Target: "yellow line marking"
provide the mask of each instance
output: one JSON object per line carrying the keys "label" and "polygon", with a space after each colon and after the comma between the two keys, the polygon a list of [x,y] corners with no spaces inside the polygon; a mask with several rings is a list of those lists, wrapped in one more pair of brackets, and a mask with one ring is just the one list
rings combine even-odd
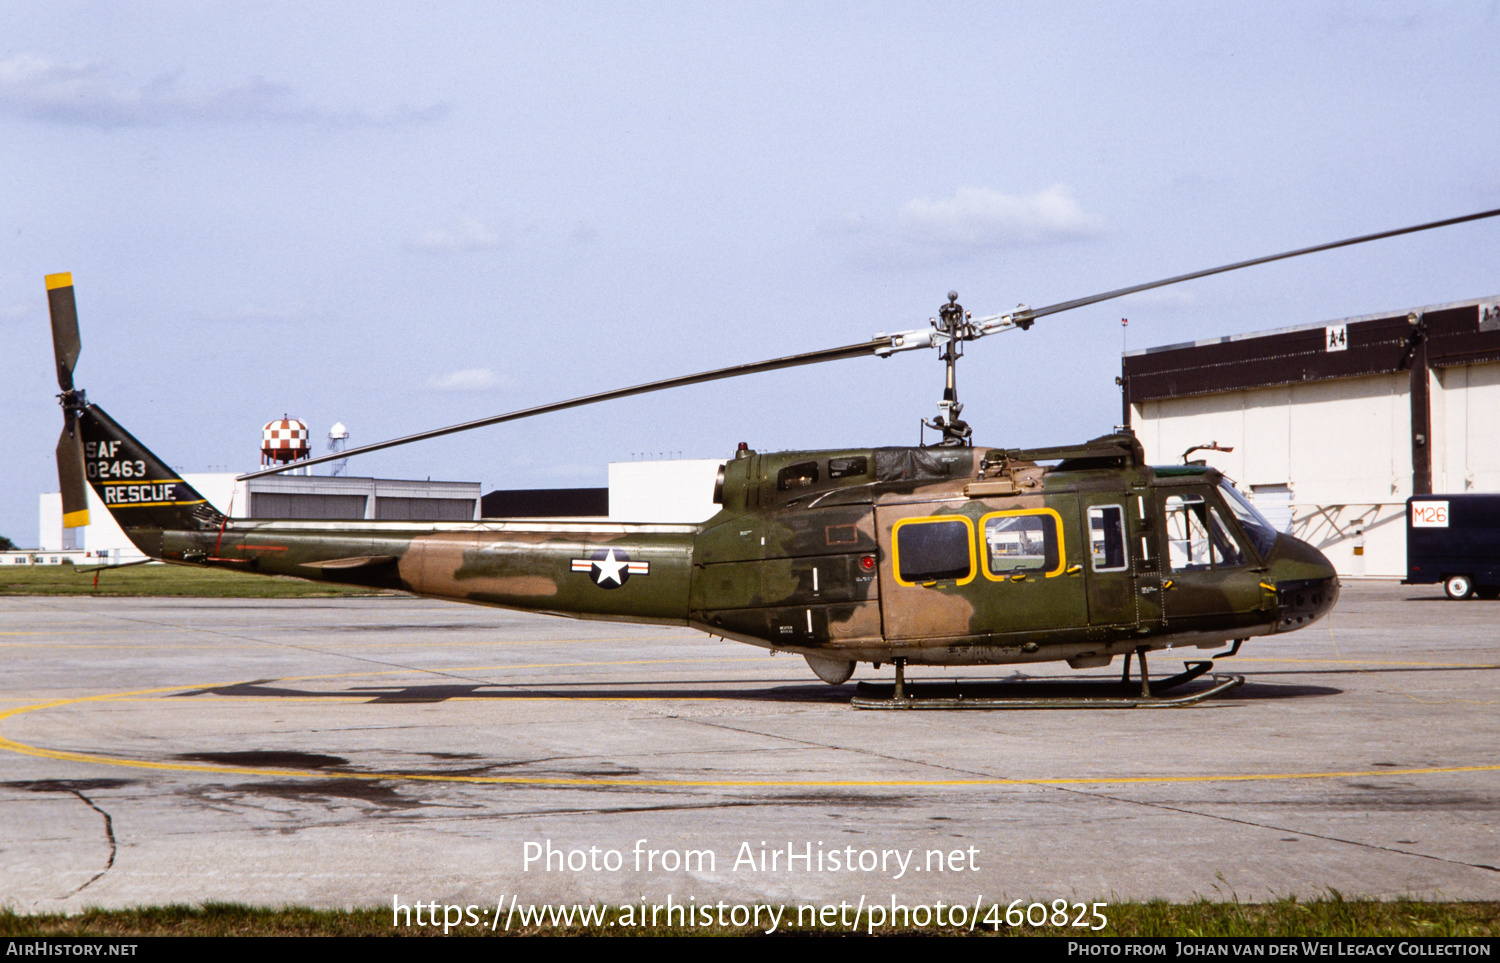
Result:
{"label": "yellow line marking", "polygon": [[[1391,680],[1381,680],[1410,701],[1425,705],[1464,704],[1485,706],[1494,705],[1498,700],[1480,700],[1457,698],[1423,699],[1403,689],[1398,682]],[[1334,633],[1333,623],[1330,618],[1327,625],[1327,631],[1330,643],[1336,654],[1342,655],[1337,639]]]}
{"label": "yellow line marking", "polygon": [[[201,765],[132,759],[98,754],[47,749],[0,737],[0,749],[47,759],[139,769],[216,775],[271,776],[320,779],[398,780],[422,782],[534,786],[652,788],[972,788],[1019,786],[1088,786],[1280,781],[1500,772],[1500,765],[1252,774],[1240,773],[1176,776],[1045,777],[1026,779],[862,780],[754,780],[647,779],[551,776],[481,776],[450,774],[424,774],[390,771],[356,772]],[[226,684],[215,686],[178,686],[60,699],[0,711],[0,722],[21,714],[74,705],[124,700],[141,696],[203,688],[223,688]]]}

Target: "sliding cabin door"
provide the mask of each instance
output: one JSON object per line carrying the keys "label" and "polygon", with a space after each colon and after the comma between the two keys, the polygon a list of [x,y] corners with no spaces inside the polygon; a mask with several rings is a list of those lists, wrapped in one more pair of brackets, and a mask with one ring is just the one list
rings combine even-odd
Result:
{"label": "sliding cabin door", "polygon": [[888,640],[970,640],[976,644],[1002,644],[1020,636],[1083,626],[1088,623],[1084,540],[1076,494],[1003,498],[878,506],[877,527],[883,550],[880,571],[880,590],[885,635]]}

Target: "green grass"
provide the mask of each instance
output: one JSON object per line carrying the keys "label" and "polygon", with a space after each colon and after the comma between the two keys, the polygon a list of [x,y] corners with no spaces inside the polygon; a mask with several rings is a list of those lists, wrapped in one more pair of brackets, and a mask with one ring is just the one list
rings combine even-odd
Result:
{"label": "green grass", "polygon": [[[95,573],[76,573],[71,565],[0,565],[0,595],[71,595],[179,597],[238,598],[295,598],[385,594],[374,590],[277,576],[262,576],[222,569],[150,564],[99,571],[95,586]],[[81,567],[91,560],[77,559]]]}
{"label": "green grass", "polygon": [[[1261,904],[1203,901],[1176,904],[1159,901],[1111,904],[1105,911],[1110,924],[1098,933],[1068,928],[1001,928],[1000,935],[1171,937],[1350,937],[1354,936],[1429,937],[1493,937],[1500,934],[1500,902],[1431,902],[1348,899],[1333,893],[1313,900],[1283,899]],[[0,913],[0,937],[71,936],[224,936],[247,935],[313,936],[441,935],[442,927],[392,928],[390,909],[318,910],[303,908],[262,909],[233,904],[207,904],[201,907],[171,906],[109,911],[93,910],[74,915]],[[748,927],[618,929],[578,926],[495,933],[502,935],[736,935],[758,932]],[[938,935],[968,932],[954,927],[902,928],[876,927],[876,933]],[[781,933],[809,935],[843,935],[846,931],[782,926]],[[493,935],[486,927],[454,928],[455,935]],[[795,908],[788,908],[782,919],[795,918]],[[995,935],[982,925],[975,934]]]}

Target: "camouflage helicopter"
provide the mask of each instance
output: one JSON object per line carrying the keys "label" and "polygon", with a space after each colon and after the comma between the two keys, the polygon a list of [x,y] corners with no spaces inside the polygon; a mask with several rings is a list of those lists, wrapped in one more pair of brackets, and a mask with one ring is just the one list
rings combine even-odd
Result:
{"label": "camouflage helicopter", "polygon": [[[975,319],[951,294],[929,326],[838,347],[613,390],[490,417],[242,475],[244,479],[551,412],[674,387],[841,359],[937,347],[947,371],[934,445],[763,453],[742,446],[719,472],[713,498],[721,511],[701,524],[637,524],[592,520],[486,519],[475,522],[303,521],[228,519],[73,384],[80,340],[71,274],[49,275],[47,284],[64,426],[56,451],[66,527],[88,524],[88,484],[138,549],[156,560],[412,592],[416,595],[579,618],[682,626],[804,658],[820,680],[842,685],[860,662],[895,665],[895,686],[855,696],[859,707],[1130,707],[1187,705],[1238,685],[1244,677],[1215,675],[1209,687],[1176,697],[1158,694],[1209,671],[1213,660],[1198,660],[1152,689],[1146,653],[1168,646],[1233,647],[1215,658],[1235,654],[1246,639],[1304,628],[1332,609],[1340,591],[1335,569],[1315,547],[1274,529],[1224,476],[1201,463],[1153,468],[1128,430],[1062,448],[1010,449],[975,446],[956,395],[956,364],[965,344],[997,332],[1030,329],[1037,319],[1136,292],[1324,250],[1500,215],[1494,210],[1256,258],[1046,306]],[[1080,669],[1107,665],[1124,655],[1122,682],[1090,695],[919,697],[905,685],[905,666],[997,665],[1060,661]],[[1130,681],[1132,656],[1139,662],[1139,692]]]}

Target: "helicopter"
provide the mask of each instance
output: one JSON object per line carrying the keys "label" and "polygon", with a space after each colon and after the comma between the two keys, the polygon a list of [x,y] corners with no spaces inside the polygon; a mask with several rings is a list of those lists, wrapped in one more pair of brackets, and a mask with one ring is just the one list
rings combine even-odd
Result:
{"label": "helicopter", "polygon": [[[65,527],[88,524],[88,485],[135,545],[154,560],[410,592],[419,596],[578,618],[691,627],[716,636],[803,657],[818,679],[841,686],[861,663],[895,666],[894,687],[872,687],[851,700],[859,708],[1168,707],[1194,704],[1243,683],[1242,675],[1212,675],[1212,686],[1175,697],[1161,694],[1203,674],[1250,638],[1300,630],[1330,612],[1340,594],[1336,569],[1316,548],[1274,528],[1219,471],[1200,463],[1152,467],[1129,428],[1079,444],[1025,450],[977,446],[957,398],[956,364],[967,344],[1001,331],[1029,330],[1040,318],[1137,292],[1292,257],[1500,215],[1492,210],[1242,261],[1038,308],[974,318],[952,291],[928,327],[875,336],[868,341],[591,394],[246,473],[242,480],[546,413],[681,386],[830,361],[936,348],[947,373],[932,445],[759,453],[743,443],[719,471],[713,496],[719,512],[700,524],[631,523],[580,519],[484,519],[473,522],[231,520],[73,384],[81,344],[72,276],[46,276],[64,427],[56,450]],[[1076,669],[1105,667],[1124,655],[1122,682],[1090,695],[920,696],[905,684],[906,666],[1009,665],[1061,661]],[[1152,686],[1146,654],[1166,647],[1220,648],[1232,647]],[[1132,656],[1139,665],[1139,693],[1130,681]]]}

